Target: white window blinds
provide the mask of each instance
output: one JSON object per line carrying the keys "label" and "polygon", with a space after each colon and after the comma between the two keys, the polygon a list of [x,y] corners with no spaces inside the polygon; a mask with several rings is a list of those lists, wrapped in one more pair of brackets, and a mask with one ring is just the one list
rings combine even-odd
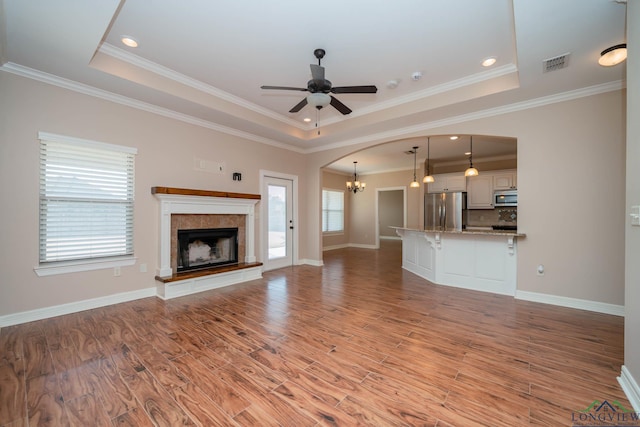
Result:
{"label": "white window blinds", "polygon": [[322,232],[336,232],[344,230],[344,192],[342,191],[322,190]]}
{"label": "white window blinds", "polygon": [[133,254],[134,167],[135,149],[49,134],[40,133],[40,232],[40,263],[92,259]]}

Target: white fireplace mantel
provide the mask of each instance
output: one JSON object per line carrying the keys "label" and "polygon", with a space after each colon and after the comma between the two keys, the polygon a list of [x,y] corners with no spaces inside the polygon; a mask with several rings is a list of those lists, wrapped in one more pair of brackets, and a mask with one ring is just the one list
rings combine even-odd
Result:
{"label": "white fireplace mantel", "polygon": [[[176,214],[235,214],[246,215],[245,263],[256,263],[255,248],[255,206],[259,199],[255,198],[243,198],[236,195],[232,197],[219,197],[211,194],[226,194],[215,192],[205,192],[197,190],[182,190],[177,194],[171,194],[152,191],[154,195],[160,202],[160,224],[159,261],[156,275],[160,277],[171,277],[174,273],[171,267],[171,215]],[[198,195],[188,194],[191,192]]]}

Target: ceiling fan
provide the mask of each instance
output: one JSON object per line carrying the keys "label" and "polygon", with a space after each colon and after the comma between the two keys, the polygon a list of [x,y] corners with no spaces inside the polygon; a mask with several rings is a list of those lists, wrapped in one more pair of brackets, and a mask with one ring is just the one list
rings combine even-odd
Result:
{"label": "ceiling fan", "polygon": [[302,88],[281,86],[261,86],[261,89],[280,90],[287,90],[306,91],[311,93],[292,108],[289,112],[294,113],[299,112],[302,108],[308,104],[315,106],[318,110],[330,104],[344,115],[350,114],[352,110],[329,93],[337,94],[348,93],[376,93],[378,88],[374,85],[332,87],[332,83],[325,78],[325,71],[321,64],[321,60],[326,54],[325,49],[314,49],[314,55],[318,60],[318,64],[310,64],[312,79],[308,81],[306,88]]}

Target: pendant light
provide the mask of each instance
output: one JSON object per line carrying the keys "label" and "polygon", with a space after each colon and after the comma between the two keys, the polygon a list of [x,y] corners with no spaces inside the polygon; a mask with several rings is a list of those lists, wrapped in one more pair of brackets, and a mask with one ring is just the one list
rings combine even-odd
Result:
{"label": "pendant light", "polygon": [[472,136],[470,136],[470,143],[469,168],[466,169],[465,173],[465,177],[471,177],[479,175],[479,173],[477,169],[473,167],[472,160],[473,151],[472,148]]}
{"label": "pendant light", "polygon": [[414,161],[413,180],[410,185],[411,188],[419,188],[420,186],[419,182],[417,181],[416,174],[416,159],[418,146],[413,146]]}
{"label": "pendant light", "polygon": [[428,153],[426,163],[426,175],[423,179],[423,183],[431,183],[435,182],[435,180],[433,176],[431,176],[430,171],[430,139],[428,136]]}
{"label": "pendant light", "polygon": [[354,175],[353,182],[349,181],[346,182],[346,186],[347,190],[356,194],[357,192],[361,192],[365,190],[366,184],[366,183],[359,181],[358,178],[356,169],[357,161],[354,161]]}

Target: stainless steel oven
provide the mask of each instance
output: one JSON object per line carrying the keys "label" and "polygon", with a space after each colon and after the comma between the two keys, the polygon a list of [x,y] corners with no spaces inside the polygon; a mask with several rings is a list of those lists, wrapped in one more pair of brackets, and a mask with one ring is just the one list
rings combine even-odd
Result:
{"label": "stainless steel oven", "polygon": [[517,206],[517,190],[506,190],[502,191],[495,191],[494,196],[493,203],[494,207],[510,207]]}

